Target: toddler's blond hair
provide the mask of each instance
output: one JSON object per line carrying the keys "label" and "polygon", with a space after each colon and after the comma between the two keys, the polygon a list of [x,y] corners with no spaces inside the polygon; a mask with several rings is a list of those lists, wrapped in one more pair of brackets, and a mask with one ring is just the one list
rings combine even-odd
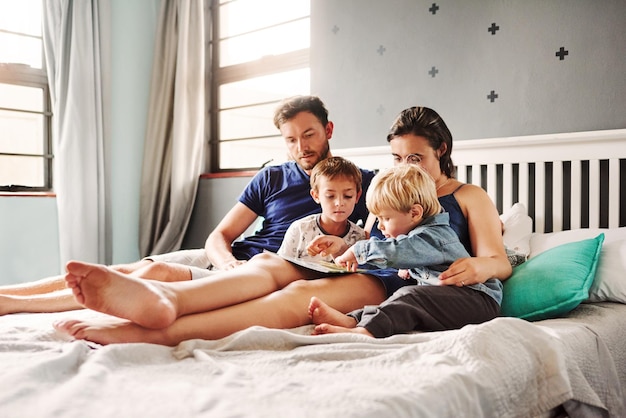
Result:
{"label": "toddler's blond hair", "polygon": [[435,182],[429,174],[418,165],[402,164],[385,170],[377,174],[373,179],[366,193],[366,204],[368,209],[372,214],[376,215],[387,209],[395,210],[404,213],[410,212],[413,204],[420,204],[424,210],[423,217],[425,218],[440,213],[442,208],[437,197]]}

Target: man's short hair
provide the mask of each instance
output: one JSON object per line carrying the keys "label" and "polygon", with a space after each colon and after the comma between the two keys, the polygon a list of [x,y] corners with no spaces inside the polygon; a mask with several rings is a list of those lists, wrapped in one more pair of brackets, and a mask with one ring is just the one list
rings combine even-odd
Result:
{"label": "man's short hair", "polygon": [[274,115],[274,123],[276,128],[280,129],[281,125],[295,117],[299,113],[305,111],[311,113],[317,117],[317,118],[325,128],[328,123],[328,111],[319,97],[315,96],[295,96],[283,99],[276,109]]}

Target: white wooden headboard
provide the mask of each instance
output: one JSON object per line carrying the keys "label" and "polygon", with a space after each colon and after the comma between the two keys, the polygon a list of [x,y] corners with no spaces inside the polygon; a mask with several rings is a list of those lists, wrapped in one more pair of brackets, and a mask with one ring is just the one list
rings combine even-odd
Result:
{"label": "white wooden headboard", "polygon": [[[626,226],[626,129],[469,140],[456,140],[452,154],[453,161],[457,167],[457,178],[461,181],[479,185],[487,191],[500,212],[517,202],[524,203],[534,221],[534,231],[539,232],[549,232],[570,229]],[[333,150],[333,154],[346,157],[362,167],[376,169],[388,168],[393,163],[388,145],[382,146]]]}

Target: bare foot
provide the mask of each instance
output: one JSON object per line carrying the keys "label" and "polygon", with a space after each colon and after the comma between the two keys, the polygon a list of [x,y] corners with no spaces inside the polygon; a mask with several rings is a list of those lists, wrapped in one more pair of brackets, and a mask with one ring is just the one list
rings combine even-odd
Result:
{"label": "bare foot", "polygon": [[317,297],[312,297],[309,304],[308,311],[309,316],[314,324],[318,325],[324,323],[350,328],[354,328],[356,325],[356,320],[331,307]]}
{"label": "bare foot", "polygon": [[72,291],[77,302],[87,308],[129,320],[146,328],[158,329],[167,327],[178,317],[173,297],[169,297],[162,283],[141,279],[137,279],[102,265],[92,264],[74,261],[69,261],[66,266],[67,273],[65,279],[67,285]]}
{"label": "bare foot", "polygon": [[337,326],[325,323],[323,323],[316,326],[314,330],[314,335],[330,334],[339,333],[353,333],[365,335],[370,337],[374,336],[365,329],[366,328],[360,327],[347,327]]}
{"label": "bare foot", "polygon": [[160,338],[162,334],[160,330],[147,329],[129,321],[112,317],[99,320],[92,320],[88,321],[67,319],[59,320],[53,323],[53,327],[58,331],[74,338],[90,341],[104,345],[116,343],[127,343],[144,342],[168,345]]}

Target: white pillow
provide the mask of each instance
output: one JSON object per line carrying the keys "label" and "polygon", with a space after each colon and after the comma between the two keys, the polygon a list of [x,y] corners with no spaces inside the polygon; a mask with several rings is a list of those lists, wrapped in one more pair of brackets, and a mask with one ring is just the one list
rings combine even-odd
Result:
{"label": "white pillow", "polygon": [[607,229],[582,229],[542,234],[538,233],[532,234],[530,241],[530,258],[548,249],[568,242],[572,242],[595,237],[600,233],[604,233],[605,237],[594,282],[591,287],[587,302],[613,301],[626,304],[626,227]]}
{"label": "white pillow", "polygon": [[532,220],[527,214],[527,209],[523,204],[518,202],[500,216],[500,220],[502,221],[504,230],[503,235],[503,240],[507,249],[523,254],[527,257],[530,252],[530,240],[532,232]]}

